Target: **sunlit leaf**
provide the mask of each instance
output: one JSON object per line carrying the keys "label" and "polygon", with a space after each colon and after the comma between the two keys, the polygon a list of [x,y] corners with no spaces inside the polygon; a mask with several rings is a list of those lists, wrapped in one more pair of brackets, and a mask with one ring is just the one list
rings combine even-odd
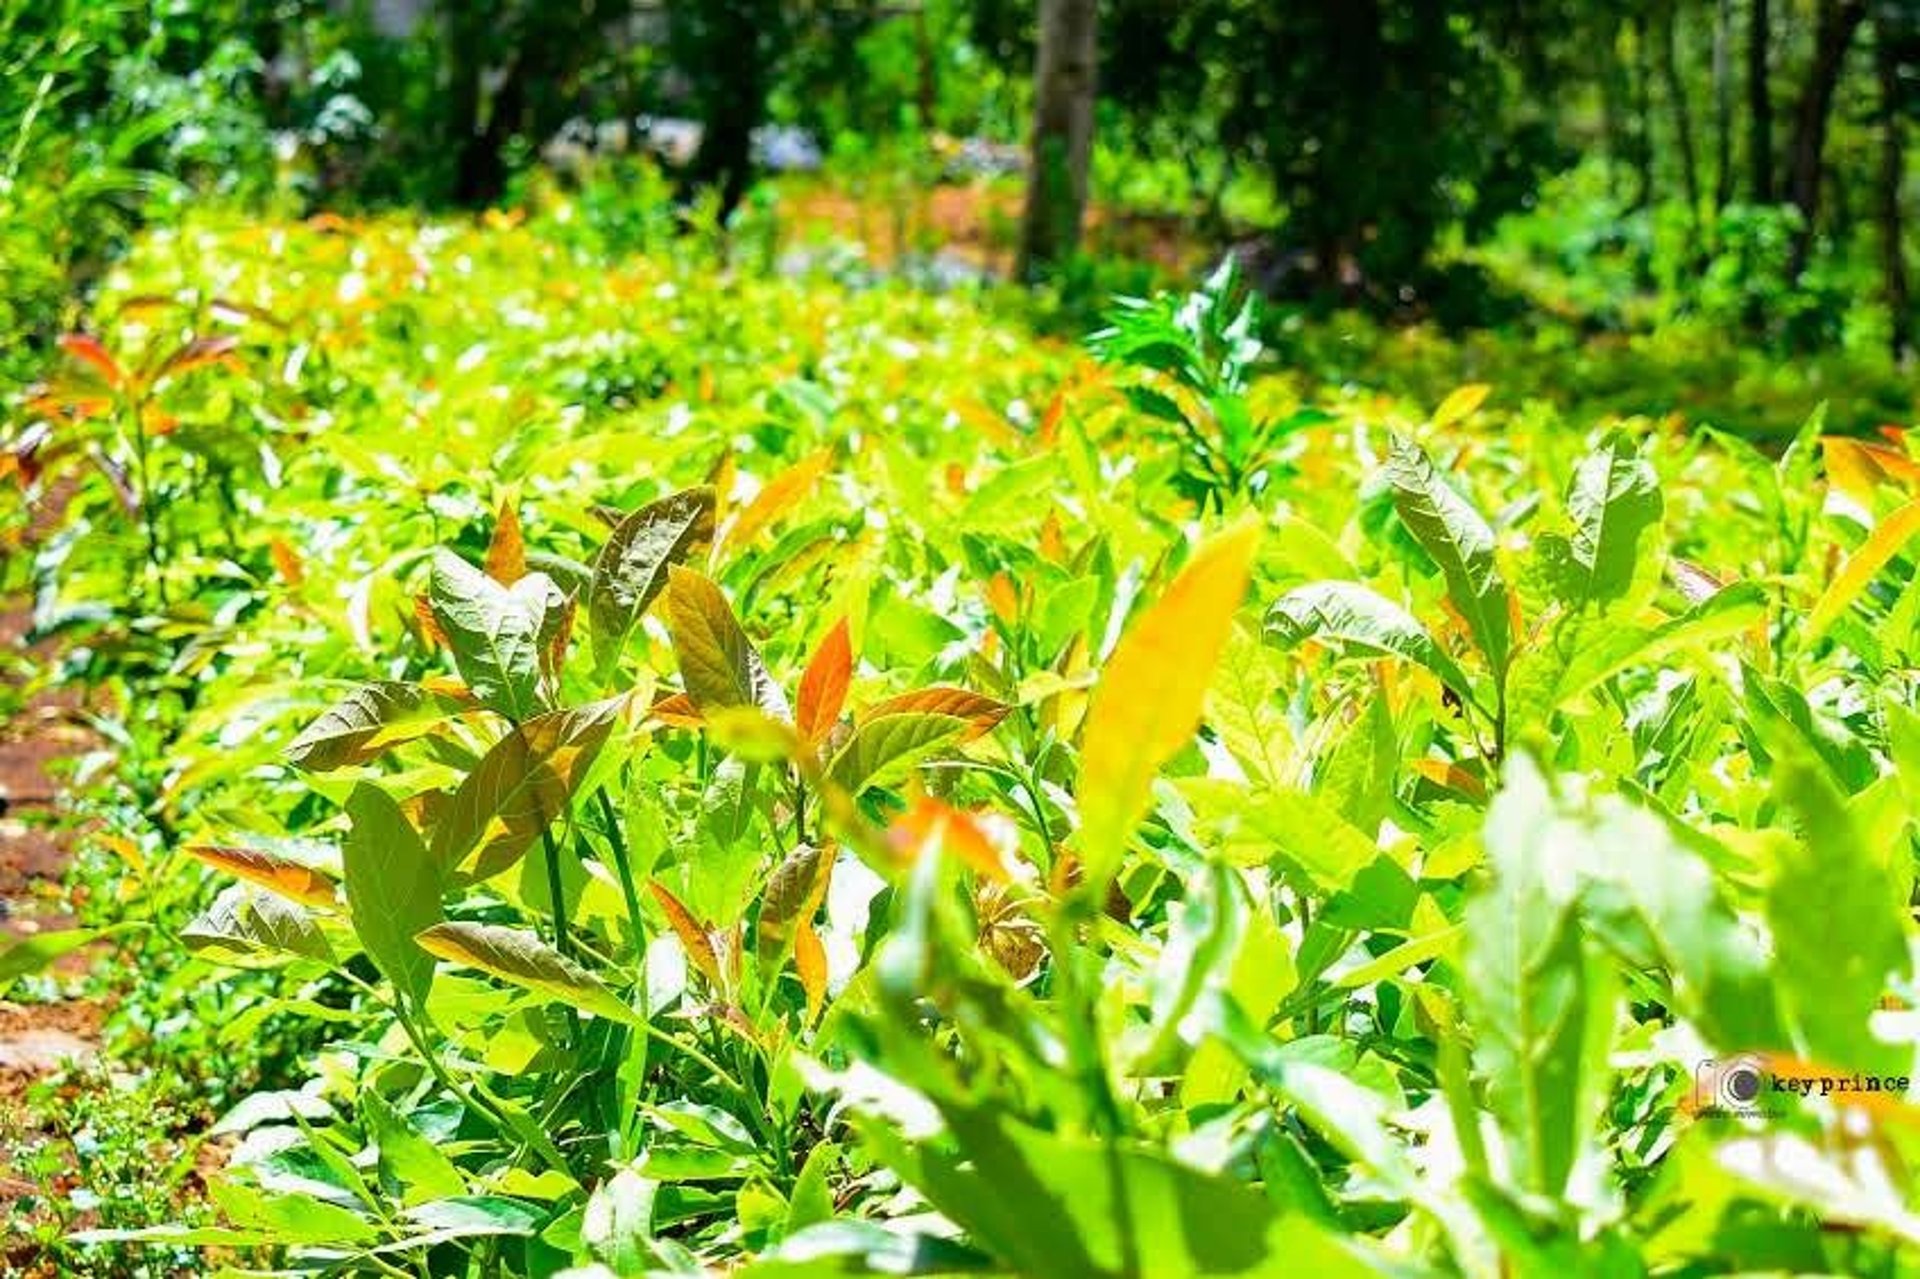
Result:
{"label": "sunlit leaf", "polygon": [[713,541],[716,498],[713,488],[697,487],[672,494],[635,510],[615,527],[596,560],[587,599],[595,664],[603,675],[614,665],[634,624],[668,584],[669,567],[685,561]]}
{"label": "sunlit leaf", "polygon": [[1092,696],[1082,735],[1081,765],[1076,791],[1081,812],[1080,853],[1092,891],[1102,892],[1121,861],[1131,831],[1146,813],[1153,779],[1167,759],[1190,740],[1200,723],[1205,696],[1247,588],[1261,526],[1248,519],[1204,544],[1165,592],[1132,623],[1109,659]]}
{"label": "sunlit leaf", "polygon": [[612,990],[576,962],[556,952],[531,931],[487,924],[452,921],[435,925],[414,935],[420,947],[440,959],[473,967],[513,984],[584,1012],[628,1024],[641,1024],[641,1018]]}

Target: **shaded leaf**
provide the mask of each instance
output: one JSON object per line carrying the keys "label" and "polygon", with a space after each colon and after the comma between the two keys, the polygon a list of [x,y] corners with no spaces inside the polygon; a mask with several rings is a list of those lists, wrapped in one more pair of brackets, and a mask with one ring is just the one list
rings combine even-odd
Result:
{"label": "shaded leaf", "polygon": [[646,505],[620,520],[596,559],[587,599],[596,667],[604,677],[616,662],[634,624],[667,585],[670,566],[684,561],[712,542],[717,498],[712,487],[697,487],[671,494]]}

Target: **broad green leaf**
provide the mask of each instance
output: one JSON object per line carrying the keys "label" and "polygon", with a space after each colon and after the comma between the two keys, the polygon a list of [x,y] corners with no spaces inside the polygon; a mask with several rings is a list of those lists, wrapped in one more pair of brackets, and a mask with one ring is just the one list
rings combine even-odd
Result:
{"label": "broad green leaf", "polygon": [[0,950],[0,990],[21,977],[42,971],[63,956],[78,950],[92,943],[132,929],[135,925],[118,925],[102,929],[77,928],[40,933],[24,938]]}
{"label": "broad green leaf", "polygon": [[972,722],[956,716],[936,713],[906,712],[875,716],[861,722],[827,766],[826,777],[853,795],[870,786],[891,784],[934,753],[959,741],[972,728]]}
{"label": "broad green leaf", "polygon": [[457,921],[437,924],[415,935],[420,946],[441,959],[477,968],[517,986],[600,1017],[630,1025],[642,1024],[639,1016],[611,989],[580,965],[549,947],[533,932],[501,926]]}
{"label": "broad green leaf", "polygon": [[1248,586],[1260,529],[1259,522],[1248,518],[1202,545],[1164,594],[1141,614],[1120,638],[1094,690],[1084,723],[1076,796],[1080,811],[1079,849],[1088,893],[1100,894],[1119,867],[1132,831],[1148,810],[1153,780],[1168,759],[1191,740],[1199,726],[1206,694]]}
{"label": "broad green leaf", "polygon": [[277,1193],[244,1186],[230,1178],[211,1183],[208,1192],[227,1220],[240,1230],[260,1230],[283,1246],[291,1244],[359,1244],[374,1240],[378,1235],[372,1223],[355,1212],[305,1193]]}
{"label": "broad green leaf", "polygon": [[1397,656],[1427,668],[1459,696],[1470,696],[1471,685],[1463,671],[1411,614],[1366,587],[1348,582],[1320,582],[1293,589],[1274,603],[1265,619],[1267,639],[1285,649],[1310,641],[1375,656]]}
{"label": "broad green leaf", "polygon": [[1509,686],[1509,704],[1516,724],[1544,719],[1555,710],[1566,708],[1610,678],[1632,668],[1652,666],[1682,650],[1706,651],[1723,640],[1745,633],[1766,616],[1766,593],[1754,583],[1740,583],[1721,589],[1682,614],[1651,628],[1625,623],[1572,619],[1544,643],[1532,645],[1516,660]]}
{"label": "broad green leaf", "polygon": [[1321,890],[1332,891],[1350,885],[1354,876],[1380,855],[1374,840],[1350,824],[1340,812],[1316,795],[1283,786],[1255,790],[1217,778],[1180,779],[1176,787],[1192,806],[1206,842],[1232,863],[1242,866],[1266,865],[1279,859],[1299,867]]}
{"label": "broad green leaf", "polygon": [[587,599],[595,665],[603,678],[614,666],[634,624],[667,585],[669,566],[687,561],[713,540],[717,496],[711,487],[697,487],[672,494],[642,507],[622,520],[607,540],[595,562]]}
{"label": "broad green leaf", "polygon": [[1376,692],[1353,722],[1345,726],[1315,769],[1314,794],[1331,806],[1365,837],[1372,840],[1392,803],[1400,755],[1392,715],[1384,692]]}
{"label": "broad green leaf", "polygon": [[[1033,1129],[992,1107],[951,1103],[941,1106],[956,1148],[950,1153],[937,1141],[908,1142],[897,1129],[863,1116],[859,1131],[890,1167],[1017,1274],[1055,1279],[1199,1279],[1200,1275],[1263,1279],[1309,1274],[1321,1279],[1345,1279],[1377,1273],[1358,1254],[1303,1217],[1285,1215],[1260,1192],[1240,1181],[1187,1168],[1157,1149]],[[1053,1228],[1034,1229],[1035,1211],[1045,1212]]]}
{"label": "broad green leaf", "polygon": [[611,1268],[616,1275],[636,1275],[649,1271],[660,1260],[653,1246],[653,1215],[658,1183],[624,1167],[595,1189],[586,1205],[581,1225],[581,1239],[596,1260]]}
{"label": "broad green leaf", "polygon": [[414,940],[417,934],[442,920],[443,869],[387,792],[370,783],[357,783],[345,806],[351,825],[343,850],[349,912],[355,930],[370,959],[402,997],[417,1005],[425,996],[433,979],[434,961]]}
{"label": "broad green leaf", "polygon": [[976,1272],[999,1273],[991,1259],[947,1235],[913,1232],[906,1224],[860,1219],[817,1221],[793,1233],[738,1272],[738,1279],[861,1279],[874,1276],[950,1276]]}
{"label": "broad green leaf", "polygon": [[1879,1042],[1867,1031],[1868,1018],[1888,989],[1890,978],[1909,976],[1908,948],[1902,920],[1908,913],[1904,894],[1896,895],[1886,859],[1909,856],[1904,847],[1876,851],[1862,838],[1844,800],[1822,769],[1794,751],[1775,759],[1773,787],[1777,799],[1796,817],[1801,836],[1782,849],[1767,895],[1767,916],[1774,943],[1774,986],[1783,1016],[1803,1058],[1838,1068],[1899,1073],[1912,1053]]}
{"label": "broad green leaf", "polygon": [[704,575],[670,564],[669,627],[686,694],[703,715],[731,707],[756,707],[781,721],[792,719],[785,698],[746,636],[719,587]]}
{"label": "broad green leaf", "polygon": [[542,573],[532,573],[506,588],[443,547],[435,552],[429,583],[429,600],[435,620],[447,638],[459,673],[480,702],[517,723],[540,710],[539,683],[541,649],[548,636],[550,614],[557,617],[562,599],[552,580]]}
{"label": "broad green leaf", "polygon": [[1885,567],[1920,531],[1920,498],[1900,508],[1880,523],[1866,540],[1848,559],[1826,588],[1812,610],[1801,633],[1803,642],[1810,645],[1826,633]]}
{"label": "broad green leaf", "polygon": [[1427,454],[1409,439],[1396,435],[1391,442],[1385,476],[1393,490],[1395,507],[1407,529],[1438,566],[1446,580],[1448,597],[1464,620],[1497,679],[1503,677],[1509,659],[1511,643],[1508,590],[1497,564],[1495,535],[1483,516],[1437,472]]}
{"label": "broad green leaf", "polygon": [[369,1135],[378,1148],[378,1167],[383,1181],[399,1189],[401,1203],[409,1207],[430,1201],[463,1195],[467,1189],[465,1178],[439,1147],[416,1131],[375,1089],[365,1088],[358,1099],[368,1125]]}
{"label": "broad green leaf", "polygon": [[311,723],[286,749],[286,758],[297,767],[318,773],[369,761],[394,746],[435,731],[449,717],[471,707],[416,683],[381,681],[358,687]]}
{"label": "broad green leaf", "polygon": [[1575,574],[1575,603],[1604,605],[1625,599],[1637,577],[1647,577],[1650,557],[1642,545],[1643,536],[1660,522],[1663,506],[1657,474],[1624,435],[1616,435],[1577,464],[1567,500],[1568,513],[1574,524],[1570,553]]}
{"label": "broad green leaf", "polygon": [[467,775],[439,817],[433,847],[435,857],[448,872],[463,868],[472,879],[488,879],[518,862],[546,828],[566,811],[575,791],[628,704],[622,696],[567,710],[549,712],[510,729]]}
{"label": "broad green leaf", "polygon": [[1470,416],[1480,407],[1492,390],[1491,385],[1484,383],[1467,383],[1450,392],[1435,410],[1430,420],[1434,430],[1442,429]]}
{"label": "broad green leaf", "polygon": [[281,962],[293,958],[308,958],[330,963],[334,959],[329,943],[311,914],[305,908],[277,894],[245,884],[233,884],[224,889],[207,909],[181,930],[181,939],[191,950],[217,960],[244,965],[260,961]]}
{"label": "broad green leaf", "polygon": [[1475,1036],[1474,1060],[1485,1082],[1488,1101],[1507,1134],[1516,1177],[1526,1189],[1549,1198],[1562,1196],[1580,1160],[1591,1158],[1609,1079],[1605,1057],[1614,1014],[1615,989],[1584,938],[1577,906],[1579,880],[1547,783],[1524,753],[1509,762],[1505,783],[1488,810],[1484,835],[1492,882],[1467,905],[1463,992]]}
{"label": "broad green leaf", "polygon": [[1283,686],[1282,658],[1269,646],[1261,643],[1248,627],[1236,627],[1227,644],[1220,667],[1208,695],[1206,719],[1232,755],[1254,781],[1270,786],[1279,785],[1292,775],[1294,744],[1281,694]]}

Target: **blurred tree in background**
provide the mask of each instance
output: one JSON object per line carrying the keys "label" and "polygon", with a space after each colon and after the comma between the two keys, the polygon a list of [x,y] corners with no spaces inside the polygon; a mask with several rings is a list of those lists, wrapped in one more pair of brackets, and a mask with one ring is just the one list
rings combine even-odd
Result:
{"label": "blurred tree in background", "polygon": [[1187,234],[1238,252],[1272,295],[1476,325],[1509,314],[1483,268],[1493,258],[1558,290],[1549,306],[1599,328],[1629,328],[1685,310],[1797,350],[1849,340],[1850,304],[1869,294],[1885,308],[1872,340],[1903,354],[1911,341],[1905,132],[1920,105],[1920,0],[1039,0],[166,0],[0,0],[0,215],[5,215],[8,327],[15,343],[43,340],[73,283],[85,284],[129,226],[188,196],[322,208],[499,204],[544,166],[648,150],[665,168],[683,211],[706,189],[723,223],[741,207],[765,163],[870,171],[897,185],[1031,179],[1016,270],[1039,278],[1071,271],[1082,211],[1177,218]]}

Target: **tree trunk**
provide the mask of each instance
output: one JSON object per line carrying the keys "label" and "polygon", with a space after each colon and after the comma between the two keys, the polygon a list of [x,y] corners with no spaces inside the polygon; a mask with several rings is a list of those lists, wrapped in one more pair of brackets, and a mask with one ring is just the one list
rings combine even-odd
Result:
{"label": "tree trunk", "polygon": [[1803,274],[1811,254],[1819,208],[1824,147],[1831,106],[1843,70],[1848,47],[1867,13],[1865,0],[1820,0],[1816,27],[1814,53],[1797,109],[1789,159],[1789,198],[1800,213],[1801,223],[1793,239],[1788,270],[1789,281],[1797,282]]}
{"label": "tree trunk", "polygon": [[1747,85],[1749,128],[1750,197],[1758,204],[1771,203],[1773,199],[1772,108],[1768,74],[1770,31],[1768,0],[1752,0],[1749,22],[1747,53]]}
{"label": "tree trunk", "polygon": [[1657,37],[1657,54],[1663,86],[1673,115],[1676,145],[1680,154],[1684,195],[1687,202],[1690,221],[1697,231],[1701,193],[1691,112],[1685,86],[1678,69],[1677,52],[1677,3],[1664,4],[1659,20],[1660,27]]}
{"label": "tree trunk", "polygon": [[1095,106],[1098,25],[1096,0],[1040,0],[1040,23],[1035,75],[1035,103],[1026,197],[1016,269],[1020,279],[1031,280],[1072,253],[1077,244],[1086,203]]}
{"label": "tree trunk", "polygon": [[1716,216],[1732,201],[1734,188],[1733,164],[1732,79],[1730,63],[1730,48],[1733,32],[1733,0],[1717,0],[1713,30],[1712,71],[1714,97],[1716,158],[1713,209]]}
{"label": "tree trunk", "polygon": [[1628,20],[1634,47],[1633,68],[1634,158],[1637,175],[1637,190],[1633,208],[1649,208],[1655,197],[1655,188],[1649,54],[1649,33],[1645,19],[1635,17]]}
{"label": "tree trunk", "polygon": [[1890,349],[1895,362],[1904,363],[1912,352],[1911,298],[1904,247],[1901,199],[1904,182],[1904,123],[1901,111],[1898,57],[1884,30],[1875,30],[1875,68],[1880,98],[1881,126],[1880,166],[1877,177],[1876,208],[1883,268],[1884,294],[1890,317]]}

